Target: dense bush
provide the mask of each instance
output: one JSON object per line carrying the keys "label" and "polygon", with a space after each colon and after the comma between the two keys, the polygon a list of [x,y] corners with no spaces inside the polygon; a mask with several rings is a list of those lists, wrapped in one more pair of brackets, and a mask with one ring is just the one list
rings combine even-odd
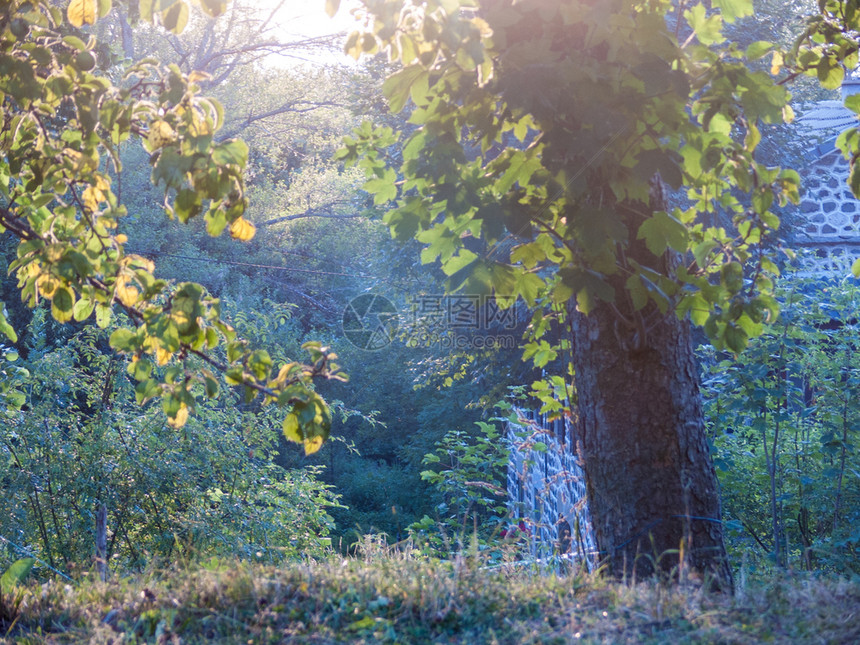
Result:
{"label": "dense bush", "polygon": [[[117,569],[140,568],[154,560],[221,555],[279,560],[289,557],[320,555],[328,545],[333,522],[328,510],[339,505],[337,495],[319,479],[319,467],[285,469],[277,465],[279,429],[267,413],[242,404],[237,393],[229,393],[221,405],[200,400],[198,413],[180,431],[167,426],[158,406],[137,407],[124,360],[106,351],[106,332],[86,326],[61,347],[48,348],[40,341],[30,346],[27,361],[5,362],[6,379],[17,386],[9,389],[7,418],[0,430],[0,476],[4,493],[0,505],[0,533],[17,546],[7,555],[11,561],[21,549],[59,567],[89,566],[94,551],[96,509],[103,504],[108,512],[108,557]],[[46,326],[44,310],[37,310],[33,326]],[[44,338],[45,334],[37,329],[30,338]]]}
{"label": "dense bush", "polygon": [[737,563],[746,558],[753,564],[860,571],[860,458],[856,449],[860,420],[860,325],[856,316],[860,308],[860,288],[855,284],[824,285],[819,281],[796,279],[784,284],[780,295],[782,314],[738,358],[707,352],[710,369],[705,385],[707,413],[723,495],[730,549]]}

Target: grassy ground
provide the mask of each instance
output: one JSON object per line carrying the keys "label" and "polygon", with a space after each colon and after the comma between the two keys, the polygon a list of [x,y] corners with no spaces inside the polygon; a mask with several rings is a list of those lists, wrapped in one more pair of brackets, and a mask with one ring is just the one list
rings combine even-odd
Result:
{"label": "grassy ground", "polygon": [[110,581],[53,582],[27,587],[14,621],[0,619],[0,642],[21,643],[470,643],[860,643],[860,583],[834,578],[788,577],[763,583],[743,582],[734,598],[705,594],[698,586],[672,587],[652,581],[632,585],[610,584],[579,575],[548,576],[526,571],[489,570],[450,563],[431,563],[409,558],[378,557],[366,560],[336,558],[322,563],[290,565],[278,568],[236,563],[221,563]]}

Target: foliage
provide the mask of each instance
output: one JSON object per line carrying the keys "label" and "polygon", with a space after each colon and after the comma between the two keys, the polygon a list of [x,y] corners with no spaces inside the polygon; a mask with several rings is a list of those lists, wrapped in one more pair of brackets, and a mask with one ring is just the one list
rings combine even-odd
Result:
{"label": "foliage", "polygon": [[27,643],[128,641],[149,642],[180,640],[184,643],[226,642],[357,643],[445,642],[450,643],[641,643],[856,642],[860,633],[854,617],[860,604],[859,585],[838,578],[780,577],[746,582],[735,597],[704,594],[697,585],[669,588],[652,580],[631,584],[601,582],[578,573],[565,576],[538,575],[528,570],[470,568],[462,565],[431,563],[407,556],[378,554],[363,560],[341,558],[275,568],[228,561],[103,584],[84,581],[75,585],[52,583],[28,590],[20,619],[8,637]]}
{"label": "foliage", "polygon": [[[215,397],[220,386],[212,370],[223,373],[227,385],[242,385],[249,400],[262,395],[265,402],[290,407],[284,420],[284,433],[313,453],[329,433],[330,411],[310,385],[314,377],[339,378],[334,354],[318,345],[307,344],[311,362],[274,365],[265,350],[252,350],[221,317],[221,303],[192,282],[171,286],[155,277],[152,261],[125,250],[128,239],[115,229],[126,211],[114,190],[121,165],[119,148],[137,140],[150,155],[152,182],[160,188],[164,211],[183,222],[202,214],[208,234],[218,236],[228,227],[232,237],[242,240],[253,238],[254,226],[243,216],[247,203],[243,173],[248,157],[248,146],[236,139],[218,140],[215,134],[224,121],[220,104],[197,94],[205,74],[183,74],[176,65],[163,69],[147,60],[130,67],[116,85],[97,65],[97,41],[75,27],[93,23],[111,9],[111,2],[76,0],[68,6],[69,25],[59,9],[48,2],[9,2],[2,10],[0,93],[5,96],[0,183],[0,227],[20,240],[16,259],[9,268],[17,274],[22,297],[32,307],[41,300],[50,301],[52,316],[59,322],[94,320],[101,329],[110,325],[114,303],[125,313],[130,326],[113,331],[111,347],[134,358],[129,371],[138,382],[136,393],[139,403],[158,398],[171,426],[181,428],[198,404],[198,394]],[[138,11],[144,20],[160,19],[166,28],[180,33],[187,21],[188,5],[180,1],[165,4],[140,3]],[[200,5],[210,16],[223,12],[225,2],[201,0]],[[217,346],[226,349],[226,361],[215,360],[210,354]],[[14,342],[14,332],[3,322],[7,334]]]}
{"label": "foliage", "polygon": [[510,450],[504,437],[493,423],[477,422],[478,430],[474,432],[449,431],[436,445],[435,450],[424,456],[423,463],[434,468],[422,471],[421,477],[437,488],[443,495],[443,501],[436,508],[440,520],[447,528],[464,528],[479,527],[479,537],[484,540],[497,531],[507,512],[505,503],[507,498],[506,477]]}
{"label": "foliage", "polygon": [[[768,74],[748,67],[761,48],[744,51],[722,37],[722,24],[752,13],[752,1],[720,3],[720,12],[708,16],[704,5],[687,5],[683,17],[692,37],[679,44],[664,22],[670,2],[635,3],[620,0],[609,3],[575,3],[568,8],[549,2],[525,3],[489,2],[477,13],[470,4],[435,3],[400,13],[393,3],[367,5],[374,32],[352,34],[346,47],[352,53],[383,51],[404,67],[390,76],[383,88],[395,112],[411,100],[415,107],[410,122],[420,126],[400,143],[402,163],[389,159],[384,151],[400,139],[392,130],[364,125],[347,142],[341,156],[364,167],[375,202],[394,204],[384,219],[398,239],[416,238],[424,244],[423,262],[440,261],[450,288],[475,293],[495,292],[511,299],[562,304],[574,297],[580,311],[588,312],[599,302],[632,301],[633,318],[624,322],[647,330],[646,304],[688,315],[720,346],[739,351],[777,311],[770,293],[776,265],[758,249],[780,224],[771,207],[799,199],[797,173],[763,166],[754,158],[762,124],[789,120],[788,92]],[[686,187],[687,204],[668,212],[647,210],[655,171],[674,188]],[[628,261],[618,247],[642,239],[655,258],[651,263]],[[718,208],[730,214],[734,231],[707,221]],[[659,262],[667,250],[693,254],[688,263]],[[479,253],[464,246],[468,235],[484,241]]]}
{"label": "foliage", "polygon": [[[338,496],[319,480],[319,468],[285,469],[279,465],[278,420],[267,411],[244,404],[238,391],[225,392],[224,403],[208,402],[200,405],[200,413],[178,431],[166,424],[156,407],[134,405],[132,381],[123,374],[128,362],[108,352],[107,333],[88,325],[60,348],[32,346],[28,356],[29,376],[18,386],[26,396],[26,411],[8,414],[0,434],[0,476],[5,494],[0,506],[0,533],[53,566],[66,568],[87,567],[93,552],[96,507],[104,505],[108,512],[108,559],[116,570],[139,569],[154,561],[208,557],[214,554],[277,561],[287,558],[321,555],[330,544],[329,534],[335,524],[327,511],[339,505]],[[47,325],[44,309],[39,309],[33,325]]]}
{"label": "foliage", "polygon": [[731,548],[754,563],[812,569],[857,570],[860,541],[860,464],[857,459],[856,434],[860,424],[860,366],[856,351],[860,338],[856,316],[860,306],[860,288],[849,283],[822,285],[820,281],[796,278],[780,288],[781,319],[766,328],[742,356],[731,358],[710,355],[710,373],[706,380],[706,407],[724,499]]}
{"label": "foliage", "polygon": [[31,570],[35,562],[34,558],[22,558],[12,563],[10,567],[0,575],[0,631],[7,634],[12,628],[19,617],[19,609],[24,596],[23,590],[17,589],[18,585],[22,583]]}
{"label": "foliage", "polygon": [[[845,71],[856,69],[860,60],[860,6],[856,0],[823,0],[818,3],[818,11],[808,17],[805,28],[794,41],[793,45],[784,55],[786,65],[795,68],[791,76],[803,74],[817,78],[822,87],[829,89],[837,89],[845,78]],[[842,132],[835,143],[849,161],[850,169],[848,184],[854,195],[860,195],[860,135],[860,128],[854,126]],[[860,96],[855,95],[846,98],[845,107],[856,113],[860,113]],[[856,262],[852,268],[855,277],[860,277],[860,262]],[[774,64],[782,62],[775,58]]]}

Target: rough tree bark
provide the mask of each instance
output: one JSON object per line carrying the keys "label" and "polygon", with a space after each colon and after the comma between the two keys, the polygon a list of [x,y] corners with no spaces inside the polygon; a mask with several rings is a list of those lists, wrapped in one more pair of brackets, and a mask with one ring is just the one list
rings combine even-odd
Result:
{"label": "rough tree bark", "polygon": [[[614,577],[651,575],[655,564],[663,571],[680,571],[678,550],[684,550],[684,565],[707,577],[716,588],[731,589],[732,577],[724,547],[718,486],[706,439],[697,365],[691,342],[690,323],[679,320],[672,310],[662,315],[653,305],[638,313],[625,300],[624,275],[611,279],[619,298],[612,306],[602,302],[588,316],[572,312],[571,325],[578,419],[577,426],[579,449],[585,465],[587,491],[598,547]],[[623,256],[651,266],[656,260],[640,241],[630,240]]]}

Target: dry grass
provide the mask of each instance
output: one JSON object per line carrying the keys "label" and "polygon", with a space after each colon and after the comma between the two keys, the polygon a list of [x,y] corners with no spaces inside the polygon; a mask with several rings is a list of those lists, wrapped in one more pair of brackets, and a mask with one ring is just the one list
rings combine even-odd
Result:
{"label": "dry grass", "polygon": [[860,583],[834,578],[822,579],[791,577],[746,585],[733,597],[705,594],[700,588],[669,586],[653,581],[633,585],[611,584],[580,575],[548,576],[526,571],[485,570],[462,563],[435,563],[402,556],[380,556],[362,560],[350,558],[276,568],[230,562],[101,583],[83,580],[73,585],[55,582],[29,588],[20,607],[20,617],[3,642],[29,643],[363,643],[860,643]]}

